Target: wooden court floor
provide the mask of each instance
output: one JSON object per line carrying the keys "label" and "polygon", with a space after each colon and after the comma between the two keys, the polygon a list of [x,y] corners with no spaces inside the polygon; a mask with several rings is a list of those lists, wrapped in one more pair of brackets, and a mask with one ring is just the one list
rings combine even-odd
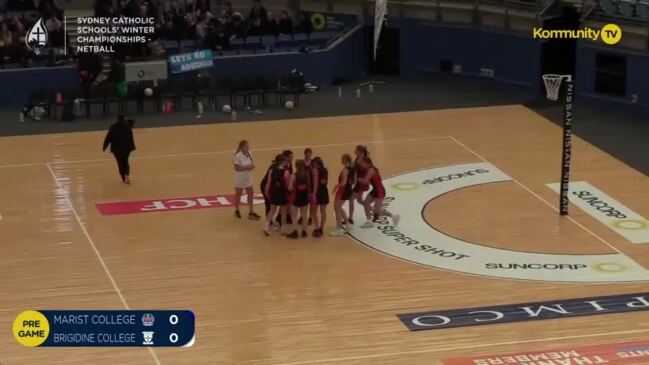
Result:
{"label": "wooden court floor", "polygon": [[[647,245],[633,244],[574,205],[569,218],[560,218],[555,209],[559,196],[545,185],[558,181],[561,149],[561,129],[523,106],[494,107],[293,120],[143,129],[136,129],[137,150],[132,160],[133,186],[125,187],[120,184],[112,156],[101,152],[103,131],[0,138],[0,337],[0,364],[387,364],[438,364],[447,357],[516,352],[649,339],[649,316],[644,312],[415,332],[408,331],[395,314],[630,293],[647,292],[649,282],[579,283],[515,280],[466,274],[418,265],[372,250],[349,237],[291,240],[279,236],[263,237],[261,223],[235,219],[230,208],[198,209],[119,215],[101,215],[95,204],[232,194],[232,155],[239,139],[249,139],[257,166],[256,185],[272,156],[289,147],[299,156],[306,145],[324,159],[332,176],[338,175],[340,155],[358,144],[366,144],[384,177],[431,167],[486,161],[510,176],[512,181],[476,186],[442,196],[425,207],[425,220],[451,235],[500,249],[555,254],[623,254],[648,269]],[[118,349],[84,348],[22,348],[13,338],[10,328],[16,314],[27,309],[190,309],[197,317],[196,344],[190,348]],[[573,138],[573,180],[587,181],[645,217],[649,217],[649,182],[647,177],[579,138]]]}

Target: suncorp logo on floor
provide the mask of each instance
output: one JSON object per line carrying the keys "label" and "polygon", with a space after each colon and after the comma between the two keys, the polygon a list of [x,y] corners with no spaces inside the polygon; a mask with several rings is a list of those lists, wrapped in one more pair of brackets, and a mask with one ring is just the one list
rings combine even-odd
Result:
{"label": "suncorp logo on floor", "polygon": [[601,40],[608,45],[613,45],[618,43],[622,37],[622,30],[617,24],[607,24],[600,29],[595,29],[588,27],[574,30],[568,29],[559,30],[555,29],[533,28],[533,38],[545,40],[548,39],[585,39],[595,41]]}

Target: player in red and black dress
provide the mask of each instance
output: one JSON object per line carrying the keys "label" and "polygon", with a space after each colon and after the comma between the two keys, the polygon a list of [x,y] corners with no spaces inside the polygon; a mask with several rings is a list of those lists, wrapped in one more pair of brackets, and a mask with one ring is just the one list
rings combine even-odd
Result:
{"label": "player in red and black dress", "polygon": [[353,220],[355,201],[356,201],[363,206],[363,193],[370,189],[367,184],[362,183],[362,179],[366,177],[367,173],[367,169],[362,166],[359,161],[369,156],[369,152],[366,146],[361,145],[357,145],[354,152],[356,157],[353,165],[354,179],[353,195],[349,202],[349,223],[354,224]]}
{"label": "player in red and black dress", "polygon": [[306,148],[304,151],[304,158],[303,160],[306,168],[309,170],[313,168],[312,161],[313,163],[313,159],[312,157],[313,153],[311,148]]}
{"label": "player in red and black dress", "polygon": [[341,159],[343,166],[343,168],[339,174],[338,183],[333,189],[335,193],[334,209],[337,229],[330,234],[333,236],[343,236],[346,232],[344,224],[348,218],[343,208],[344,202],[350,199],[352,195],[352,160],[350,154],[344,154]]}
{"label": "player in red and black dress", "polygon": [[[303,238],[307,237],[307,218],[309,203],[309,190],[311,186],[311,176],[305,165],[303,160],[298,160],[296,163],[296,172],[290,176],[288,185],[289,195],[289,202],[291,205],[291,214],[293,218],[301,217],[298,221],[301,226],[301,236]],[[296,239],[300,236],[297,230],[297,225],[292,225],[292,232],[286,237]]]}
{"label": "player in red and black dress", "polygon": [[[292,150],[283,150],[282,154],[286,160],[286,165],[285,165],[288,172],[288,176],[292,175],[294,171],[293,166],[293,161],[294,155]],[[275,221],[281,226],[285,221],[288,225],[292,223],[291,211],[287,208],[286,220],[280,217]],[[288,190],[287,193],[288,195]]]}
{"label": "player in red and black dress", "polygon": [[383,208],[383,204],[386,193],[379,171],[373,164],[372,160],[368,157],[360,161],[360,165],[368,169],[367,175],[362,182],[370,185],[372,189],[365,199],[363,203],[367,220],[361,227],[364,228],[370,228],[374,226],[373,221],[374,217],[379,216],[387,216],[392,218],[394,226],[398,226],[400,218],[399,214],[393,214]]}
{"label": "player in red and black dress", "polygon": [[279,209],[282,222],[286,222],[288,195],[287,183],[289,175],[287,168],[287,159],[282,155],[277,155],[275,162],[275,166],[268,172],[265,190],[266,195],[270,198],[270,210],[266,218],[266,226],[264,230],[265,235],[269,235],[271,231],[276,231],[279,229],[272,224]]}
{"label": "player in red and black dress", "polygon": [[326,222],[327,215],[326,208],[329,203],[328,182],[328,171],[320,157],[315,157],[312,163],[313,167],[311,172],[312,176],[311,203],[311,214],[315,227],[313,234],[314,237],[321,237],[323,234],[323,228]]}
{"label": "player in red and black dress", "polygon": [[287,161],[286,162],[286,167],[289,174],[293,174],[294,171],[293,166],[293,161],[294,155],[292,151],[293,150],[285,150],[281,152],[285,157]]}
{"label": "player in red and black dress", "polygon": [[[303,160],[308,173],[311,177],[314,166],[313,161],[312,155],[313,157],[313,153],[311,148],[306,148],[304,151],[304,158]],[[313,209],[309,209],[308,225],[311,225],[313,222]],[[310,183],[309,190],[310,195],[312,192],[312,187]],[[300,218],[299,224],[302,224],[301,219],[303,218]]]}
{"label": "player in red and black dress", "polygon": [[270,175],[269,173],[276,167],[278,159],[283,159],[283,155],[279,154],[275,158],[270,165],[261,181],[260,186],[260,190],[264,198],[265,208],[265,215],[269,214],[271,205],[270,198],[266,193],[266,186]]}

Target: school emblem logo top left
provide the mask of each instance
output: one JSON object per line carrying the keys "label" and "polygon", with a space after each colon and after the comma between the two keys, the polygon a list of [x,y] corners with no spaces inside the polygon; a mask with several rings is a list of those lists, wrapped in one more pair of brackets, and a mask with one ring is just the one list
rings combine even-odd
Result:
{"label": "school emblem logo top left", "polygon": [[28,31],[25,38],[25,42],[29,48],[33,50],[36,55],[40,54],[41,50],[47,46],[48,39],[48,35],[44,20],[43,18],[40,18]]}

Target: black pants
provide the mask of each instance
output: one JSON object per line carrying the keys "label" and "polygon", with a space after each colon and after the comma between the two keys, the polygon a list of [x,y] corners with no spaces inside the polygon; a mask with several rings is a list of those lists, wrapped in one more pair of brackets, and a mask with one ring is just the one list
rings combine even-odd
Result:
{"label": "black pants", "polygon": [[115,158],[117,162],[118,167],[120,176],[123,182],[127,178],[125,177],[130,175],[130,167],[128,159],[129,159],[130,152],[126,152],[128,153],[114,153]]}

